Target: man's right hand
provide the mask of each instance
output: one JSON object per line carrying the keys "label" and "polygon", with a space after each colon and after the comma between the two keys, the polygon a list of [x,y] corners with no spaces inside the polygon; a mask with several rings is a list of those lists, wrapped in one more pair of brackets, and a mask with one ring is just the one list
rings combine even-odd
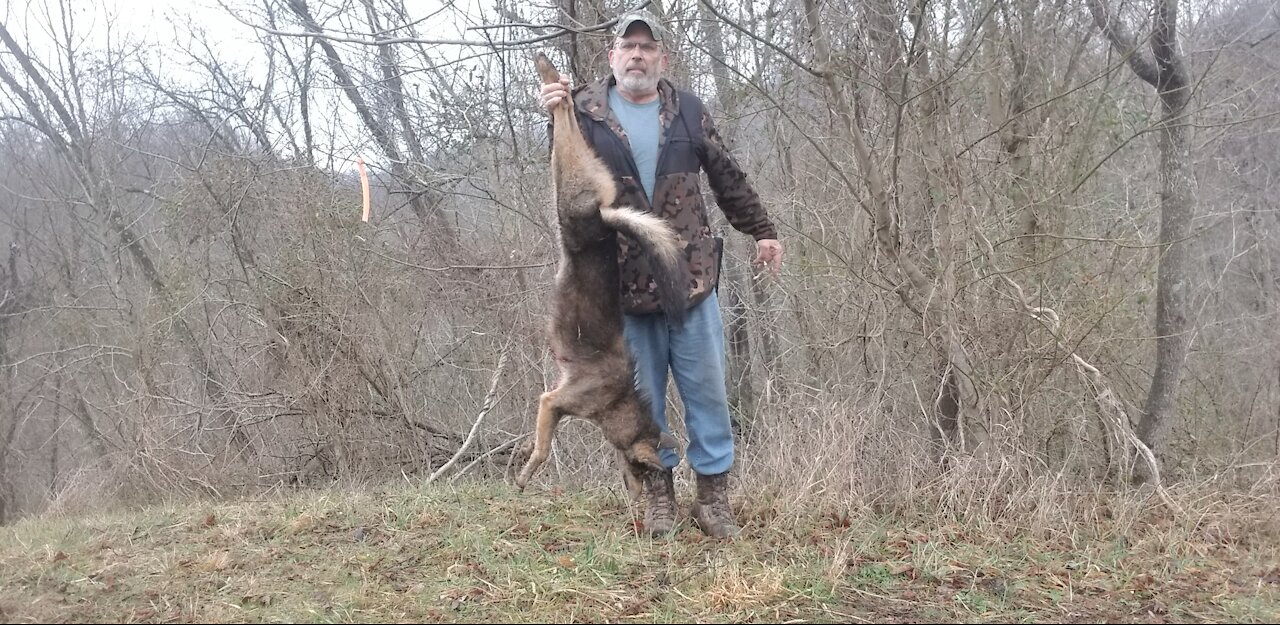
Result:
{"label": "man's right hand", "polygon": [[569,101],[569,78],[565,76],[561,76],[558,83],[549,83],[541,85],[541,91],[540,95],[541,103],[545,110],[549,113],[562,101]]}

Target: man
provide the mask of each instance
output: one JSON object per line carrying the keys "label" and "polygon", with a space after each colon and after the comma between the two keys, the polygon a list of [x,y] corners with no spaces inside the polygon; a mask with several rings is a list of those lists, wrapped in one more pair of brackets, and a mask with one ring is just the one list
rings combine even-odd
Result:
{"label": "man", "polygon": [[[732,226],[756,239],[758,254],[753,264],[778,272],[783,256],[775,227],[740,167],[728,152],[700,100],[662,77],[669,60],[663,46],[669,38],[663,26],[647,11],[623,15],[616,25],[614,44],[607,54],[613,74],[574,90],[572,101],[585,137],[614,174],[619,191],[618,205],[629,205],[669,220],[677,232],[688,263],[686,319],[680,325],[670,325],[658,306],[657,287],[637,246],[620,234],[621,289],[625,314],[625,337],[636,366],[636,385],[652,404],[653,416],[664,432],[670,432],[665,411],[667,376],[670,369],[685,408],[685,424],[689,439],[687,458],[697,477],[697,492],[691,516],[701,530],[716,538],[730,538],[740,531],[729,506],[727,483],[735,452],[726,392],[724,333],[717,295],[720,250],[711,231],[699,184],[699,171],[705,171],[717,203]],[[652,536],[663,536],[674,530],[676,514],[672,471],[679,459],[674,450],[662,450],[667,471],[645,481],[645,525]],[[568,77],[541,87],[541,102],[548,111],[570,98]]]}

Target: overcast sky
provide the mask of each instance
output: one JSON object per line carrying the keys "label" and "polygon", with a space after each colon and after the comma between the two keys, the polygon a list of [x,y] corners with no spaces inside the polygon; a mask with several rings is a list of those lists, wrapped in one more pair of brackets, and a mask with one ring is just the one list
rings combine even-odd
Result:
{"label": "overcast sky", "polygon": [[[259,82],[266,77],[265,53],[259,39],[260,33],[240,20],[266,25],[262,17],[261,0],[57,0],[0,0],[0,20],[48,68],[62,67],[52,45],[62,27],[62,8],[69,5],[81,57],[90,57],[110,47],[118,50],[125,41],[141,45],[145,63],[168,81],[181,83],[185,74],[198,84],[208,80],[204,70],[188,73],[191,59],[181,48],[188,48],[202,55],[202,45],[193,45],[192,30],[204,31],[218,61],[245,69]],[[446,39],[479,39],[477,32],[465,30],[469,26],[497,21],[490,12],[481,8],[486,0],[406,0],[406,7],[420,37]],[[368,141],[344,97],[316,92],[315,97],[333,96],[327,100],[334,107],[314,130],[325,137],[338,170],[351,168],[359,151],[372,166],[379,157],[363,148],[341,147]],[[476,51],[462,46],[434,47],[433,56],[453,59]],[[333,14],[315,0],[311,2],[313,12],[321,21]],[[293,33],[302,29],[293,20],[285,20],[279,28]],[[342,28],[336,19],[323,24],[331,29]]]}
{"label": "overcast sky", "polygon": [[[202,29],[209,34],[220,58],[245,63],[258,59],[262,53],[254,30],[232,15],[233,10],[243,19],[261,24],[254,16],[261,13],[261,0],[61,0],[72,7],[75,28],[93,48],[103,49],[109,38],[118,42],[123,37],[152,46],[158,51],[171,48],[185,37],[188,26]],[[406,0],[406,6],[419,36],[426,38],[459,39],[478,39],[477,33],[465,31],[467,26],[494,22],[491,11],[482,9],[482,0]],[[59,0],[0,0],[4,22],[15,34],[26,38],[39,49],[41,42],[49,39],[49,27],[60,28]],[[322,20],[326,17],[312,1],[313,11]],[[291,22],[284,29],[290,31],[301,30]],[[335,21],[325,25],[331,28],[339,26]]]}

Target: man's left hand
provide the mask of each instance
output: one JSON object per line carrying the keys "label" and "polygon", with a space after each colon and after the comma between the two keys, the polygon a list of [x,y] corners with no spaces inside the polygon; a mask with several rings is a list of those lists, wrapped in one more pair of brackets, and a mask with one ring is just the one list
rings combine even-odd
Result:
{"label": "man's left hand", "polygon": [[758,253],[756,258],[753,262],[753,266],[757,269],[768,266],[771,272],[774,276],[778,276],[780,271],[783,255],[783,250],[779,241],[775,239],[762,239],[757,242],[757,247]]}

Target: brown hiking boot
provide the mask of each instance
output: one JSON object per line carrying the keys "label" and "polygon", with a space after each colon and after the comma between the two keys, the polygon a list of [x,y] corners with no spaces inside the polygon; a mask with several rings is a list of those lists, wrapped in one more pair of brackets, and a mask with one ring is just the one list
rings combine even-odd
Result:
{"label": "brown hiking boot", "polygon": [[729,503],[728,488],[729,472],[707,476],[697,474],[697,494],[692,509],[692,517],[702,531],[713,538],[722,539],[735,537],[742,530],[735,522]]}
{"label": "brown hiking boot", "polygon": [[667,469],[663,471],[652,471],[644,478],[644,491],[647,501],[647,507],[644,520],[644,525],[651,537],[661,537],[670,533],[675,529],[676,504],[672,469]]}

